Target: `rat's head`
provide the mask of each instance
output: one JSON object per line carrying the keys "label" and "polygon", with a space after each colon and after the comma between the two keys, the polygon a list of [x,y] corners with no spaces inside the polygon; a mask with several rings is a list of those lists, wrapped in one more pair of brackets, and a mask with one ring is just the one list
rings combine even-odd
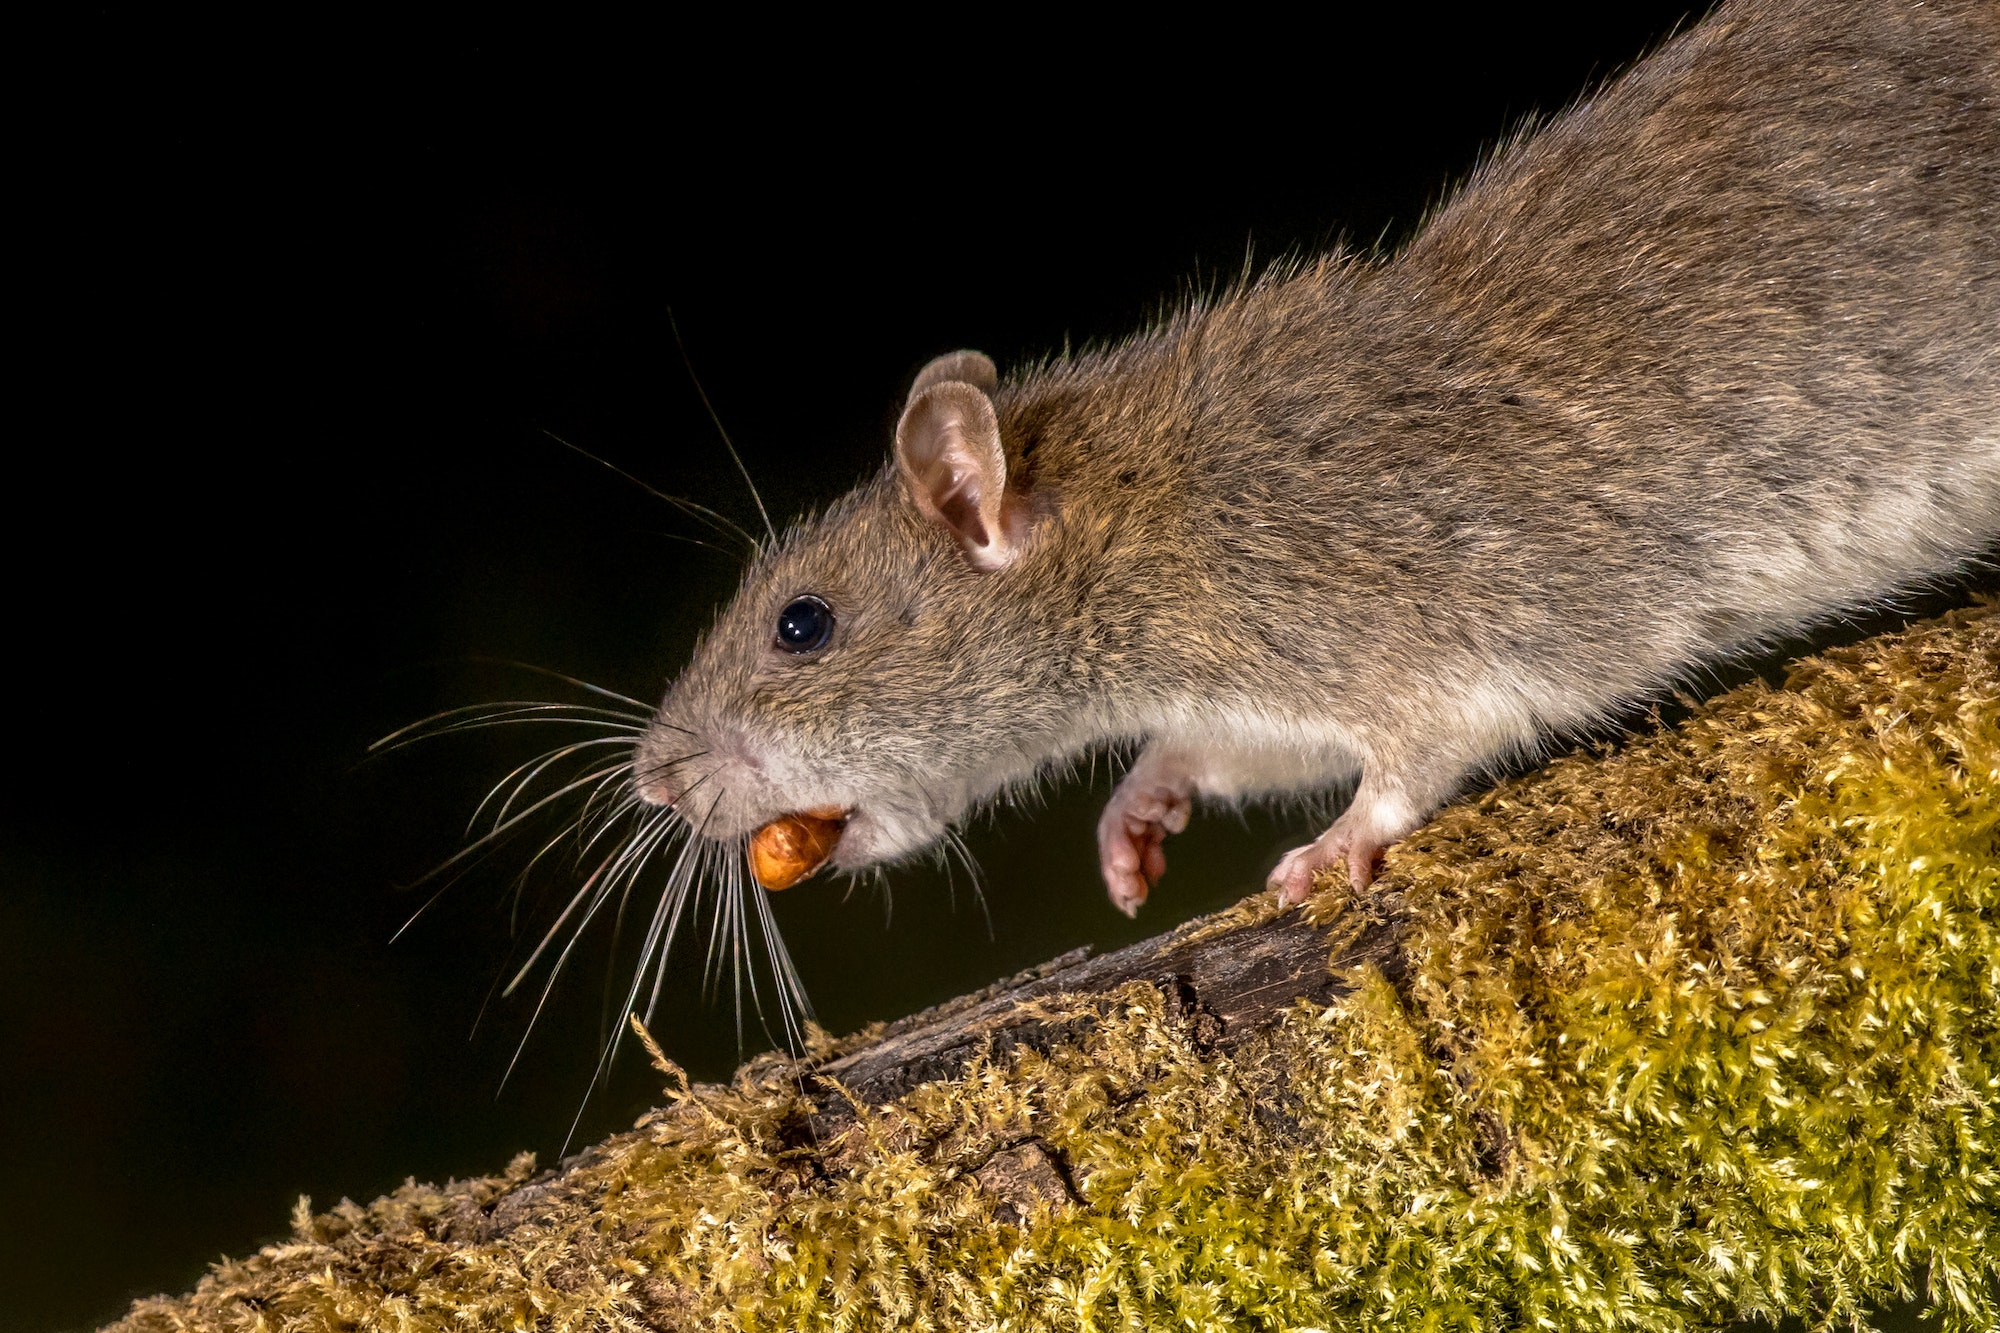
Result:
{"label": "rat's head", "polygon": [[961,352],[935,360],[919,375],[897,428],[893,465],[761,554],[664,702],[636,756],[638,794],[649,803],[674,806],[707,838],[736,839],[787,813],[834,810],[847,820],[832,861],[849,870],[896,858],[931,844],[969,805],[1032,769],[1058,706],[1028,645],[1038,641],[1057,656],[1043,601],[1028,594],[1051,521],[1049,497],[1031,495],[1010,467],[990,393],[997,383],[992,362],[979,353]]}

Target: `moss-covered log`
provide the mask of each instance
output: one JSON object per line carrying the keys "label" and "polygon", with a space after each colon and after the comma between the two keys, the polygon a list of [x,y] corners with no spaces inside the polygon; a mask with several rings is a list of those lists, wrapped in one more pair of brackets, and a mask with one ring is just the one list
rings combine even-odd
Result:
{"label": "moss-covered log", "polygon": [[502,1174],[296,1216],[293,1241],[218,1267],[191,1296],[140,1302],[119,1329],[983,1328],[1711,1329],[1748,1314],[1853,1318],[1869,1304],[1921,1284],[1954,1330],[2000,1328],[2000,615],[1987,606],[1799,664],[1783,691],[1750,686],[1712,702],[1685,725],[1604,753],[1574,755],[1454,808],[1393,852],[1378,892],[1357,903],[1337,887],[1285,916],[1260,899],[1116,955],[1068,958],[918,1018],[825,1044],[809,1063],[761,1058],[725,1087],[675,1085],[663,1110],[550,1173],[521,1158]]}

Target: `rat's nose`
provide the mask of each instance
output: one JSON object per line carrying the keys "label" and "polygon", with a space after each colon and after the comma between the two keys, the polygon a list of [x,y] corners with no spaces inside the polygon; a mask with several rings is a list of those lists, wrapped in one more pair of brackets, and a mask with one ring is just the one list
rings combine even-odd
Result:
{"label": "rat's nose", "polygon": [[635,790],[642,800],[654,806],[672,806],[685,793],[686,787],[675,758],[662,752],[655,746],[642,743],[635,758],[633,776]]}
{"label": "rat's nose", "polygon": [[635,786],[641,799],[650,805],[659,806],[672,806],[676,801],[680,793],[673,781],[671,770],[650,774],[642,772],[635,778]]}

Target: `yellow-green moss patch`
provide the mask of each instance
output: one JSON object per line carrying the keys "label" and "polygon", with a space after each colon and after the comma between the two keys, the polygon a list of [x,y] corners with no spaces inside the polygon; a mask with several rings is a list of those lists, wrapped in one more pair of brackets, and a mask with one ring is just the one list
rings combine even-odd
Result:
{"label": "yellow-green moss patch", "polygon": [[1800,664],[1784,691],[1750,687],[1716,700],[1685,725],[1608,754],[1571,757],[1450,810],[1394,853],[1379,893],[1362,904],[1330,891],[1310,905],[1334,948],[1371,914],[1403,922],[1407,966],[1391,981],[1371,969],[1331,1008],[1297,1004],[1278,1025],[1223,1054],[1199,1045],[1147,984],[1098,1000],[1040,1001],[1052,1018],[1096,1014],[1075,1044],[992,1059],[859,1117],[839,1139],[813,1140],[793,1068],[772,1057],[751,1064],[729,1088],[672,1089],[669,1105],[551,1181],[522,1159],[502,1175],[296,1217],[294,1241],[218,1267],[192,1295],[141,1302],[118,1329],[959,1329],[1696,1330],[1749,1314],[1807,1313],[1836,1322],[1921,1280],[1953,1330],[2000,1328],[2000,686],[2000,618],[1988,606]]}

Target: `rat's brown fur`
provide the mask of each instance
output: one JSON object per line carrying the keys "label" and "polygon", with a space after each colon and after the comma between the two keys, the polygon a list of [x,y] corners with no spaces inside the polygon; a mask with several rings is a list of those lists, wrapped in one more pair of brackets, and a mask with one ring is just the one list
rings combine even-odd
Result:
{"label": "rat's brown fur", "polygon": [[[1379,849],[1422,821],[1477,767],[1589,722],[1705,662],[1954,567],[2000,535],[2000,6],[1985,0],[1732,3],[1545,128],[1493,157],[1395,259],[1377,265],[1338,255],[1271,275],[1112,349],[1068,358],[995,389],[975,356],[944,361],[917,386],[893,467],[764,554],[672,693],[642,754],[642,794],[677,804],[711,836],[735,837],[784,812],[830,805],[855,811],[835,861],[852,869],[924,847],[974,803],[1046,764],[1111,740],[1147,741],[1104,818],[1102,850],[1114,901],[1136,908],[1194,794],[1231,798],[1360,781],[1354,802],[1326,836],[1280,865],[1280,890],[1301,895],[1315,870],[1344,863],[1364,881]],[[771,642],[778,609],[808,591],[834,607],[839,627],[823,652],[795,658]],[[977,412],[989,393],[1006,475],[979,462]]]}

